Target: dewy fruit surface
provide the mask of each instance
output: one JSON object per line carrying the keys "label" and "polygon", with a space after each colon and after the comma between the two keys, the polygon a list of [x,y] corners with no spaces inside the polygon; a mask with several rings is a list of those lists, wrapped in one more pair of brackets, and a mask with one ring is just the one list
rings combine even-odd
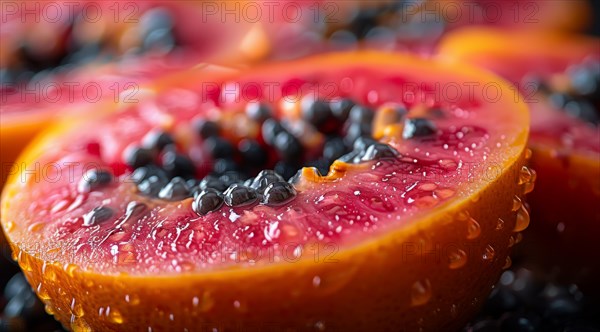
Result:
{"label": "dewy fruit surface", "polygon": [[526,34],[492,30],[467,30],[449,36],[442,44],[440,51],[442,56],[469,61],[493,70],[515,83],[530,106],[532,118],[530,146],[533,151],[531,166],[538,171],[537,190],[529,197],[535,222],[525,235],[528,239],[522,249],[522,255],[527,258],[529,265],[542,266],[548,271],[555,267],[553,275],[569,281],[581,283],[584,288],[591,287],[597,288],[596,282],[599,270],[595,253],[590,249],[600,231],[600,211],[597,206],[600,199],[600,112],[600,43],[598,39],[570,36]]}
{"label": "dewy fruit surface", "polygon": [[[58,166],[48,173],[14,175],[2,196],[2,223],[17,260],[49,311],[67,327],[109,330],[160,330],[197,327],[231,329],[241,326],[250,330],[337,330],[458,329],[476,311],[500,273],[518,233],[528,226],[528,214],[524,206],[516,204],[532,186],[532,171],[525,167],[528,118],[525,106],[508,95],[508,86],[497,78],[470,68],[379,53],[326,55],[297,62],[263,67],[236,76],[202,77],[193,71],[159,86],[155,94],[137,104],[84,121],[73,120],[56,127],[35,142],[22,157],[28,168]],[[435,90],[445,86],[471,84],[471,94],[463,89],[450,100]],[[493,84],[502,95],[484,91]]]}

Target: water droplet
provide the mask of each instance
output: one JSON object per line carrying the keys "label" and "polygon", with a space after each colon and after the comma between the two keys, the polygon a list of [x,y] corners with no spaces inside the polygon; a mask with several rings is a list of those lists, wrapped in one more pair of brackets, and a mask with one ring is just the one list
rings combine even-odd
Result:
{"label": "water droplet", "polygon": [[508,243],[508,247],[510,248],[514,246],[515,242],[515,238],[511,235],[509,238]]}
{"label": "water droplet", "polygon": [[528,212],[525,206],[521,206],[517,213],[516,220],[515,228],[512,230],[515,232],[519,232],[525,230],[528,226],[530,222],[530,217]]}
{"label": "water droplet", "polygon": [[523,237],[522,233],[516,233],[515,238],[515,244],[517,244],[521,242],[523,238]]}
{"label": "water droplet", "polygon": [[512,211],[514,212],[518,211],[521,207],[522,206],[522,202],[521,198],[515,195],[513,199],[513,204]]}
{"label": "water droplet", "polygon": [[215,305],[215,301],[213,297],[209,292],[204,292],[206,293],[203,293],[202,297],[194,297],[192,300],[194,307],[198,308],[199,311],[203,312],[207,312],[211,310],[214,306]]}
{"label": "water droplet", "polygon": [[243,313],[246,312],[247,312],[247,306],[245,303],[238,300],[235,300],[233,304],[234,308],[238,311]]}
{"label": "water droplet", "polygon": [[525,152],[525,157],[528,161],[531,158],[532,154],[532,150],[528,148],[527,148]]}
{"label": "water droplet", "polygon": [[30,272],[32,271],[32,267],[31,267],[28,256],[21,251],[20,251],[18,255],[18,257],[17,261],[21,269],[26,272]]}
{"label": "water droplet", "polygon": [[42,222],[35,222],[37,223],[33,223],[27,228],[29,232],[34,233],[40,232],[45,226],[46,224]]}
{"label": "water droplet", "polygon": [[48,294],[47,290],[43,285],[42,283],[39,283],[37,287],[36,292],[38,296],[42,301],[46,301],[50,299],[50,295]]}
{"label": "water droplet", "polygon": [[505,263],[502,269],[505,270],[510,268],[512,264],[512,261],[509,255],[508,257],[507,255]]}
{"label": "water droplet", "polygon": [[429,279],[426,279],[415,282],[412,286],[411,291],[411,306],[418,306],[426,304],[430,300],[432,295],[431,286]]}
{"label": "water droplet", "polygon": [[487,245],[482,256],[483,259],[485,260],[492,261],[495,255],[495,250],[491,245]]}
{"label": "water droplet", "polygon": [[556,231],[560,233],[564,232],[565,228],[565,224],[561,222],[559,224],[558,222],[556,229],[558,230]]}
{"label": "water droplet", "polygon": [[70,277],[74,277],[75,273],[78,269],[78,266],[74,264],[67,264],[64,266],[64,270]]}
{"label": "water droplet", "polygon": [[496,230],[502,230],[504,228],[505,222],[502,218],[498,218],[497,224],[496,226]]}
{"label": "water droplet", "polygon": [[74,331],[89,332],[93,331],[89,325],[83,318],[72,315],[71,320],[71,329]]}
{"label": "water droplet", "polygon": [[470,217],[467,221],[467,239],[471,240],[475,239],[479,237],[481,233],[481,227],[479,223],[474,219]]}
{"label": "water droplet", "polygon": [[77,299],[73,298],[71,304],[71,308],[72,314],[76,317],[80,317],[84,315],[84,311],[80,303],[75,300]]}
{"label": "water droplet", "polygon": [[470,216],[469,212],[465,211],[461,211],[457,213],[456,218],[457,220],[461,221],[465,221],[470,218]]}
{"label": "water droplet", "polygon": [[55,314],[55,310],[53,306],[47,303],[46,303],[44,307],[45,310],[48,315],[53,315]]}
{"label": "water droplet", "polygon": [[520,169],[518,184],[521,185],[522,185],[531,181],[532,175],[531,170],[530,168],[526,166],[522,166],[521,171]]}
{"label": "water droplet", "polygon": [[5,224],[5,228],[6,232],[12,232],[14,230],[15,224],[15,223],[11,221],[7,221]]}
{"label": "water droplet", "polygon": [[42,272],[43,278],[49,281],[56,281],[57,276],[56,275],[55,267],[51,264],[44,263],[42,267]]}
{"label": "water droplet", "polygon": [[108,320],[116,324],[122,324],[124,321],[123,317],[119,311],[115,309],[109,308],[107,308]]}
{"label": "water droplet", "polygon": [[467,260],[467,255],[464,250],[459,249],[451,251],[448,255],[449,263],[449,268],[452,269],[457,269],[462,267],[466,264]]}
{"label": "water droplet", "polygon": [[325,331],[325,324],[321,321],[317,321],[319,322],[316,322],[314,326],[317,331]]}
{"label": "water droplet", "polygon": [[321,278],[319,276],[315,276],[312,281],[313,286],[315,287],[319,287],[321,283]]}
{"label": "water droplet", "polygon": [[125,296],[125,301],[131,305],[135,306],[140,304],[140,297],[134,294],[130,295],[129,294]]}

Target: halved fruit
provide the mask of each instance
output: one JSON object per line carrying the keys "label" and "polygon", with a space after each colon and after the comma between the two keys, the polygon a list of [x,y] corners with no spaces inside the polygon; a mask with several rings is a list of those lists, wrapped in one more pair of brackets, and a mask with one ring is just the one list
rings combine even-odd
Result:
{"label": "halved fruit", "polygon": [[543,35],[519,32],[512,33],[498,30],[466,29],[449,36],[440,47],[441,56],[467,61],[490,69],[512,81],[530,107],[532,115],[530,148],[534,151],[530,165],[538,171],[537,190],[531,195],[530,200],[534,222],[527,232],[521,255],[527,259],[526,266],[543,268],[549,277],[558,277],[571,282],[584,283],[580,286],[597,288],[597,279],[600,272],[595,253],[588,248],[600,232],[600,211],[597,204],[600,199],[600,96],[600,41],[596,39],[569,35]]}
{"label": "halved fruit", "polygon": [[[34,142],[21,159],[27,170],[12,176],[2,197],[2,223],[19,264],[49,312],[71,329],[130,330],[234,329],[243,326],[244,330],[427,330],[457,330],[477,311],[502,270],[510,264],[508,254],[518,235],[529,223],[525,207],[515,204],[532,186],[532,171],[525,166],[529,118],[524,104],[508,95],[509,86],[499,78],[469,67],[380,53],[331,54],[262,68],[235,75],[201,76],[194,71],[158,85],[162,88],[139,103],[89,119],[73,119],[54,128]],[[436,93],[456,88],[457,94]]]}

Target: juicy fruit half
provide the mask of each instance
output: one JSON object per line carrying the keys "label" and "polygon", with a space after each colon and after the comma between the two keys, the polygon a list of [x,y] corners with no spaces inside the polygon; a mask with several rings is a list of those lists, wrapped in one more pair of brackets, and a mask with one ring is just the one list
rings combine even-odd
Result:
{"label": "juicy fruit half", "polygon": [[[240,75],[209,79],[192,71],[136,105],[92,119],[64,123],[37,140],[22,157],[27,167],[54,165],[58,178],[38,180],[24,172],[13,177],[3,193],[2,223],[20,266],[51,314],[72,329],[125,330],[177,330],[195,328],[270,330],[338,330],[457,329],[476,311],[508,262],[509,249],[529,222],[526,209],[516,202],[532,185],[531,171],[525,167],[528,115],[525,106],[505,93],[487,95],[485,85],[494,85],[501,93],[509,88],[502,80],[471,68],[380,53],[336,54],[259,68]],[[437,88],[470,84],[470,93],[461,88],[451,99],[435,92]],[[71,164],[68,178],[58,171]]]}
{"label": "juicy fruit half", "polygon": [[440,53],[444,56],[475,63],[493,70],[514,82],[516,87],[530,106],[532,117],[530,146],[534,152],[530,165],[538,171],[537,189],[530,197],[532,212],[536,221],[525,234],[528,238],[522,252],[531,267],[542,267],[547,271],[553,271],[553,275],[571,282],[584,283],[583,287],[593,287],[597,289],[596,281],[600,272],[594,252],[589,250],[590,244],[595,242],[600,231],[600,212],[597,207],[600,197],[600,73],[599,40],[576,36],[542,35],[491,30],[478,30],[468,29],[451,35],[442,44]]}

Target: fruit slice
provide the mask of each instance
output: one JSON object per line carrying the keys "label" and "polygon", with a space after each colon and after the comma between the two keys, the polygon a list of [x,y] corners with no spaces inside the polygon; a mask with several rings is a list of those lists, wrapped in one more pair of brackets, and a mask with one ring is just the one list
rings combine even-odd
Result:
{"label": "fruit slice", "polygon": [[[486,83],[505,93],[509,87],[498,78],[468,67],[380,53],[332,54],[255,69],[240,75],[202,76],[193,71],[138,104],[96,118],[66,121],[35,141],[21,158],[27,167],[59,166],[41,181],[34,178],[42,173],[13,175],[2,197],[2,223],[17,260],[50,313],[72,329],[129,330],[202,328],[262,330],[333,330],[458,329],[475,313],[508,261],[509,248],[527,223],[525,210],[514,208],[514,201],[530,186],[529,169],[525,167],[528,115],[524,105],[503,92],[488,100]],[[461,88],[449,99],[434,89],[469,85],[470,93]],[[288,183],[284,179],[304,164],[318,167],[303,167]],[[58,171],[71,164],[70,179]],[[382,133],[377,141],[367,136],[374,130]]]}
{"label": "fruit slice", "polygon": [[538,171],[537,189],[530,197],[532,212],[536,221],[526,234],[527,238],[522,254],[527,258],[528,264],[557,272],[553,267],[561,267],[558,276],[572,282],[588,282],[595,284],[600,271],[593,252],[589,251],[589,244],[594,242],[600,231],[600,212],[596,206],[600,196],[600,130],[598,126],[600,118],[600,57],[597,39],[573,36],[541,35],[490,30],[464,30],[448,37],[442,44],[440,52],[443,56],[472,62],[493,70],[514,82],[531,108],[532,116],[530,147],[534,150],[530,165]]}

